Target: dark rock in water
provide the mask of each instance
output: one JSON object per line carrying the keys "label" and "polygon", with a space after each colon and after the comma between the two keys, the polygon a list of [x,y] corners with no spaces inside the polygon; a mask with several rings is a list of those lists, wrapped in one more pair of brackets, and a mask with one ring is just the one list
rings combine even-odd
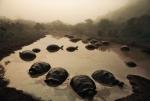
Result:
{"label": "dark rock in water", "polygon": [[150,48],[146,48],[141,51],[148,54],[150,54]]}
{"label": "dark rock in water", "polygon": [[41,51],[39,48],[36,48],[32,49],[33,52],[38,53]]}
{"label": "dark rock in water", "polygon": [[130,49],[127,45],[123,45],[123,47],[122,45],[120,49],[123,51],[130,51]]}
{"label": "dark rock in water", "polygon": [[99,70],[95,71],[92,75],[92,78],[99,83],[104,84],[102,85],[112,86],[116,86],[123,87],[124,83],[119,81],[120,80],[117,80],[113,74],[105,70]]}
{"label": "dark rock in water", "polygon": [[51,52],[55,52],[61,49],[62,50],[63,50],[63,46],[59,47],[58,45],[52,44],[53,45],[49,45],[47,48],[48,51]]}
{"label": "dark rock in water", "polygon": [[94,46],[98,48],[102,46],[102,43],[101,42],[97,42],[93,44]]}
{"label": "dark rock in water", "polygon": [[82,39],[77,38],[73,38],[71,39],[70,40],[70,41],[75,43],[81,40]]}
{"label": "dark rock in water", "polygon": [[48,63],[44,62],[37,62],[33,64],[29,70],[29,74],[33,77],[36,77],[44,74],[49,71],[49,70],[51,67]]}
{"label": "dark rock in water", "polygon": [[136,75],[128,75],[127,78],[129,81],[132,87],[133,93],[130,95],[126,97],[121,98],[114,101],[150,101],[150,80],[140,76]]}
{"label": "dark rock in water", "polygon": [[24,51],[19,53],[21,59],[25,60],[26,61],[31,61],[35,59],[36,58],[36,54],[33,52],[29,50]]}
{"label": "dark rock in water", "polygon": [[70,35],[65,35],[64,37],[70,38],[71,39],[75,37],[71,35]]}
{"label": "dark rock in water", "polygon": [[71,46],[73,47],[68,47],[66,50],[70,52],[75,52],[73,51],[78,50],[78,46],[75,47]]}
{"label": "dark rock in water", "polygon": [[89,50],[93,50],[97,48],[93,45],[86,45],[85,48]]}
{"label": "dark rock in water", "polygon": [[93,98],[96,94],[97,93],[96,88],[96,86],[93,80],[89,77],[85,75],[77,75],[79,76],[74,76],[71,80],[70,84],[73,90],[81,97],[85,99],[91,99],[89,100],[93,99]]}
{"label": "dark rock in water", "polygon": [[92,44],[94,44],[98,42],[99,41],[95,39],[91,39],[90,42]]}
{"label": "dark rock in water", "polygon": [[137,64],[131,61],[126,61],[128,62],[125,62],[127,66],[132,67],[136,67],[137,65]]}
{"label": "dark rock in water", "polygon": [[82,39],[82,43],[87,44],[88,42],[88,40]]}
{"label": "dark rock in water", "polygon": [[102,41],[102,44],[107,46],[111,43],[109,41]]}
{"label": "dark rock in water", "polygon": [[69,75],[70,74],[66,71],[68,70],[64,70],[66,69],[59,67],[61,68],[52,68],[48,73],[46,76],[46,81],[45,79],[46,84],[50,86],[55,86],[53,87],[58,86],[61,84],[66,80]]}

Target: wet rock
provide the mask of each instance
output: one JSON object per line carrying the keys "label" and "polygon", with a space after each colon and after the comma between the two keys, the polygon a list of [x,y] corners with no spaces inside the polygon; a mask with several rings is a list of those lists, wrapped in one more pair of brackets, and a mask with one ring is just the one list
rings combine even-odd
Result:
{"label": "wet rock", "polygon": [[99,41],[95,39],[91,39],[90,42],[92,44],[94,44],[98,42]]}
{"label": "wet rock", "polygon": [[133,93],[130,95],[126,97],[121,98],[114,101],[150,101],[150,80],[140,76],[136,75],[128,75],[127,78],[129,81],[132,87]]}
{"label": "wet rock", "polygon": [[71,39],[75,37],[71,35],[70,35],[65,35],[64,37],[70,38]]}
{"label": "wet rock", "polygon": [[132,67],[136,67],[137,65],[137,64],[131,61],[126,61],[128,62],[125,62],[127,66]]}
{"label": "wet rock", "polygon": [[69,73],[67,72],[68,71],[63,68],[59,67],[57,68],[52,68],[48,73],[46,76],[46,80],[45,81],[47,85],[56,87],[57,86],[61,85],[67,78],[69,75]]}
{"label": "wet rock", "polygon": [[88,42],[88,40],[84,39],[82,39],[82,43],[87,44]]}
{"label": "wet rock", "polygon": [[36,77],[44,74],[49,71],[51,67],[48,63],[44,62],[37,62],[33,64],[29,70],[29,74],[33,77]]}
{"label": "wet rock", "polygon": [[130,49],[127,45],[123,45],[123,47],[122,45],[120,49],[123,51],[130,51]]}
{"label": "wet rock", "polygon": [[97,42],[93,44],[94,46],[98,48],[102,46],[102,43],[101,42]]}
{"label": "wet rock", "polygon": [[32,49],[33,52],[38,53],[41,51],[39,48],[36,48]]}
{"label": "wet rock", "polygon": [[33,52],[29,50],[24,51],[19,53],[20,58],[26,61],[31,61],[35,59],[36,58],[36,54]]}
{"label": "wet rock", "polygon": [[65,49],[70,52],[75,52],[73,51],[78,50],[78,46],[74,47],[72,46]]}
{"label": "wet rock", "polygon": [[48,51],[51,52],[56,52],[61,49],[62,50],[63,50],[63,46],[59,47],[58,45],[52,44],[53,45],[49,45],[47,48]]}
{"label": "wet rock", "polygon": [[107,86],[116,86],[123,87],[124,83],[119,81],[119,80],[116,79],[114,75],[110,72],[105,70],[99,70],[95,71],[92,75],[92,78],[99,83],[100,83]]}
{"label": "wet rock", "polygon": [[111,43],[109,41],[101,41],[102,44],[107,46]]}
{"label": "wet rock", "polygon": [[76,38],[71,38],[70,41],[75,43],[81,40],[82,39]]}
{"label": "wet rock", "polygon": [[74,76],[71,80],[70,84],[73,90],[81,97],[85,99],[89,99],[89,100],[93,99],[93,98],[96,94],[97,93],[96,88],[96,86],[93,80],[89,77],[85,75],[77,75],[79,76]]}
{"label": "wet rock", "polygon": [[93,45],[86,45],[85,48],[89,50],[93,50],[97,48]]}

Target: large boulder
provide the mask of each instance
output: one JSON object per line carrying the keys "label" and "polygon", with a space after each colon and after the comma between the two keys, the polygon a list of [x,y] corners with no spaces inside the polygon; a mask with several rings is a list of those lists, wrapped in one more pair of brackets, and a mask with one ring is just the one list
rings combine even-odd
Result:
{"label": "large boulder", "polygon": [[114,75],[110,72],[105,70],[99,70],[95,71],[92,75],[92,78],[97,82],[107,86],[117,86],[118,84],[119,87],[123,87],[124,83],[119,81],[119,80],[116,79]]}
{"label": "large boulder", "polygon": [[33,64],[29,70],[29,74],[33,77],[36,77],[44,74],[49,71],[51,67],[48,63],[44,62],[37,62]]}
{"label": "large boulder", "polygon": [[71,80],[70,84],[73,90],[81,97],[85,99],[89,99],[89,100],[93,99],[93,98],[96,94],[97,93],[96,88],[96,86],[93,80],[89,77],[85,75],[77,75],[79,76],[74,76]]}
{"label": "large boulder", "polygon": [[45,81],[47,85],[52,86],[58,86],[64,82],[67,78],[69,75],[69,73],[67,72],[68,71],[63,68],[59,67],[55,68],[52,68],[48,73],[46,76],[46,80]]}
{"label": "large boulder", "polygon": [[36,54],[32,51],[28,50],[24,51],[19,53],[20,58],[26,61],[31,61],[35,59],[36,58]]}

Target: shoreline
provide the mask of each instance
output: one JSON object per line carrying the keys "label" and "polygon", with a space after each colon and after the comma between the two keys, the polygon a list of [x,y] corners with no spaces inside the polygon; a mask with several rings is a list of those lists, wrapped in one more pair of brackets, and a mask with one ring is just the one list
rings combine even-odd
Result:
{"label": "shoreline", "polygon": [[1,43],[2,44],[4,45],[2,46],[0,47],[4,47],[0,49],[0,61],[4,58],[8,56],[15,51],[20,49],[24,46],[31,44],[36,41],[40,39],[45,37],[47,35],[45,34],[39,34],[41,35],[36,35],[38,36],[30,39],[31,40],[26,40],[21,43],[17,43],[10,45],[10,43],[5,44]]}

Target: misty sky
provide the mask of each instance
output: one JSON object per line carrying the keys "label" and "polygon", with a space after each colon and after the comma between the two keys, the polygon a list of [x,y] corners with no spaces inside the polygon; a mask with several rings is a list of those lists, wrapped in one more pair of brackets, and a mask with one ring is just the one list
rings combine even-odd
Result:
{"label": "misty sky", "polygon": [[95,19],[99,16],[104,15],[119,8],[128,4],[130,0],[0,0],[0,16],[5,16],[12,19],[21,19],[32,20],[40,22],[50,22],[56,20],[60,20],[67,23],[77,23],[89,18]]}

